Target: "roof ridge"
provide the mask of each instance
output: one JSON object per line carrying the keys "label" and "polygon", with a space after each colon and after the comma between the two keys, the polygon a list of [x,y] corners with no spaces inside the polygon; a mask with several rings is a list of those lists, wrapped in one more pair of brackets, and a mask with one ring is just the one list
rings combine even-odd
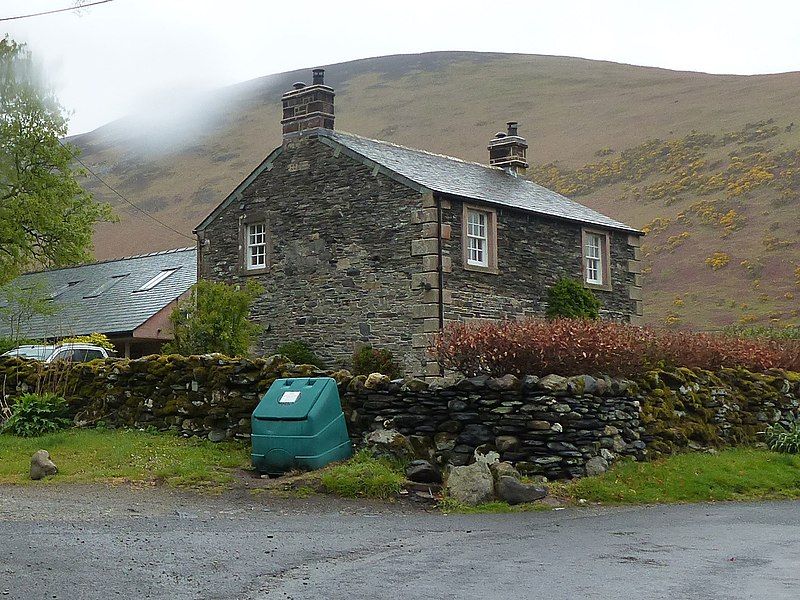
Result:
{"label": "roof ridge", "polygon": [[50,269],[43,269],[36,271],[29,271],[21,274],[20,276],[47,273],[78,268],[97,265],[150,257],[188,251],[196,251],[196,246],[190,246],[157,251],[135,255],[126,256],[109,259],[90,262]]}
{"label": "roof ridge", "polygon": [[456,161],[465,164],[482,167],[495,172],[506,172],[502,168],[475,161],[470,161],[449,155],[441,154],[418,148],[403,145],[388,141],[364,136],[341,130],[326,130],[322,135],[330,136],[330,134],[342,134],[381,144],[387,145],[406,150],[420,153],[439,158],[443,158]]}

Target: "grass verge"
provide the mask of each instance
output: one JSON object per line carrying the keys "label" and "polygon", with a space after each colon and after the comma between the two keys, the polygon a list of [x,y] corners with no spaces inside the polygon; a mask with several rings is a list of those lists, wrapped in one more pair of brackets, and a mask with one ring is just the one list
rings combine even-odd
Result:
{"label": "grass verge", "polygon": [[589,477],[551,486],[552,493],[576,501],[580,499],[607,504],[640,504],[800,498],[800,456],[752,448],[725,449],[716,454],[696,453],[681,454],[650,462],[621,461],[604,474],[596,477]]}
{"label": "grass verge", "polygon": [[183,438],[166,434],[154,434],[132,430],[107,431],[87,429],[75,429],[33,438],[24,438],[0,434],[0,483],[40,483],[29,480],[30,457],[38,449],[47,449],[59,469],[57,476],[43,480],[48,483],[83,483],[128,481],[135,482],[157,481],[178,486],[211,486],[224,484],[233,480],[232,469],[249,466],[249,446],[240,443],[228,442],[218,444],[203,440]]}
{"label": "grass verge", "polygon": [[383,458],[376,458],[367,451],[363,450],[355,454],[353,458],[345,462],[334,465],[325,469],[320,475],[320,481],[324,492],[346,497],[366,497],[384,499],[396,496],[402,488],[405,480],[402,464]]}

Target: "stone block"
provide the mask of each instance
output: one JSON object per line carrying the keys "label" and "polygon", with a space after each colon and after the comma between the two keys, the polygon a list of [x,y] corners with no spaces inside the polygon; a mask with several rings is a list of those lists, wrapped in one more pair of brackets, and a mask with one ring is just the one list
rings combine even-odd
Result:
{"label": "stone block", "polygon": [[438,273],[431,271],[432,272],[416,273],[412,274],[411,285],[411,289],[419,289],[423,288],[426,290],[438,289],[439,283]]}
{"label": "stone block", "polygon": [[437,302],[433,304],[419,304],[412,307],[412,316],[415,318],[438,318],[439,314],[439,306]]}
{"label": "stone block", "polygon": [[628,272],[637,274],[641,273],[641,262],[637,260],[628,260]]}
{"label": "stone block", "polygon": [[434,208],[422,208],[424,209],[419,209],[413,212],[411,218],[411,222],[414,224],[418,224],[432,222],[437,222],[437,210]]}
{"label": "stone block", "polygon": [[635,300],[643,300],[642,293],[642,288],[637,286],[629,286],[629,298]]}
{"label": "stone block", "polygon": [[411,252],[412,256],[429,255],[438,253],[438,240],[435,238],[424,238],[426,239],[413,240],[411,244]]}
{"label": "stone block", "polygon": [[629,234],[627,240],[628,245],[634,247],[640,247],[641,243],[641,237],[643,236],[633,234]]}

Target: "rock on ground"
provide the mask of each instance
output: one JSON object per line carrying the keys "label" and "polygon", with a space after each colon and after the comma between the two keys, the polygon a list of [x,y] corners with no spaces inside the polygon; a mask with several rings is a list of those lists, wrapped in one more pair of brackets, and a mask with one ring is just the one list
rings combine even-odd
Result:
{"label": "rock on ground", "polygon": [[495,488],[498,497],[512,505],[524,503],[529,503],[544,498],[548,493],[546,488],[528,485],[511,476],[500,476],[497,480]]}
{"label": "rock on ground", "polygon": [[601,456],[597,456],[592,458],[587,461],[585,466],[586,470],[586,474],[589,476],[594,476],[599,475],[605,472],[608,468],[609,464],[607,460]]}
{"label": "rock on ground", "polygon": [[48,451],[44,450],[39,450],[34,453],[31,459],[30,472],[30,478],[33,480],[40,480],[47,476],[55,475],[58,471],[57,467],[51,459]]}
{"label": "rock on ground", "polygon": [[521,476],[518,470],[509,462],[498,462],[490,465],[490,469],[495,479],[496,480],[504,476],[520,479]]}
{"label": "rock on ground", "polygon": [[494,480],[488,466],[482,462],[477,462],[466,466],[453,467],[447,479],[446,490],[449,496],[456,500],[465,504],[475,505],[494,500]]}

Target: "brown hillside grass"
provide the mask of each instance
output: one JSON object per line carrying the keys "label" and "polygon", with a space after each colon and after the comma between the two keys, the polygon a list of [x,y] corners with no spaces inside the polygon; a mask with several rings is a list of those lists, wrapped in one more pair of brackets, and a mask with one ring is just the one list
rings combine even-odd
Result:
{"label": "brown hillside grass", "polygon": [[[604,148],[620,152],[652,139],[681,139],[693,130],[716,135],[741,129],[747,124],[773,118],[781,133],[767,141],[771,151],[800,148],[800,126],[786,130],[800,112],[800,73],[754,76],[725,76],[682,72],[563,57],[448,52],[366,59],[327,67],[326,79],[337,91],[337,128],[472,160],[485,161],[487,140],[510,119],[518,120],[530,144],[529,155],[532,164],[558,163],[561,168],[575,168],[599,160],[595,153]],[[668,239],[689,231],[683,243],[653,256],[645,283],[645,314],[649,321],[674,326],[716,327],[737,322],[798,322],[794,269],[800,266],[800,248],[780,244],[797,238],[797,197],[778,207],[767,190],[756,190],[737,200],[747,223],[724,239],[718,230],[696,222],[684,229],[675,219],[697,199],[690,195],[645,203],[630,197],[619,183],[599,186],[577,200],[640,228],[659,217],[670,218],[671,226],[647,242],[664,247]],[[218,92],[214,117],[196,125],[197,131],[172,150],[154,155],[146,150],[155,130],[114,123],[71,140],[83,150],[83,160],[135,202],[154,211],[158,218],[186,234],[280,142],[279,97],[295,80],[310,78],[306,70],[253,80]],[[192,243],[135,213],[94,180],[85,183],[97,197],[117,205],[121,223],[100,225],[95,236],[97,257],[104,258],[186,245]],[[718,250],[730,253],[728,267],[713,271],[703,261]],[[729,147],[709,148],[708,163],[728,160]],[[740,266],[743,261],[760,264],[757,288],[752,271]],[[175,139],[162,123],[156,133]]]}

